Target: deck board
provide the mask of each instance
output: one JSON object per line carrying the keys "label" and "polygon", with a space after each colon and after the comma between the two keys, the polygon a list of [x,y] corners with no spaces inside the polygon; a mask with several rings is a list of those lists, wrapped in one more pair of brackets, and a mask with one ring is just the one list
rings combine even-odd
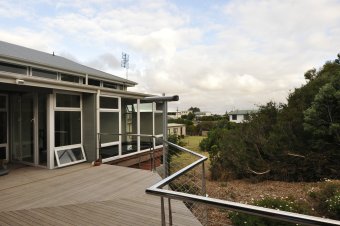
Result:
{"label": "deck board", "polygon": [[[0,178],[0,225],[101,225],[161,225],[160,198],[145,194],[145,189],[161,179],[157,174],[148,171],[104,164],[98,167],[92,167],[88,164],[80,164],[75,166],[52,170],[30,167],[26,167],[14,170],[8,175]],[[181,201],[172,200],[173,220],[174,225],[201,225]]]}

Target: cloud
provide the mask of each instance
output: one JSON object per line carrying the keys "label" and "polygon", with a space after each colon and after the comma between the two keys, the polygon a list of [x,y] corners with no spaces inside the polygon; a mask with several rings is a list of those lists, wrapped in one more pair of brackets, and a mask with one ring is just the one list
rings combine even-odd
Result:
{"label": "cloud", "polygon": [[113,55],[109,53],[106,53],[99,56],[93,60],[84,63],[85,65],[99,69],[103,70],[116,69],[120,67],[120,61]]}
{"label": "cloud", "polygon": [[[12,16],[5,12],[0,17],[2,26],[8,21],[16,25],[0,29],[1,39],[45,51],[55,51],[60,54],[101,70],[125,77],[125,70],[120,68],[120,58],[122,50],[130,55],[129,79],[136,81],[140,85],[130,90],[158,94],[180,94],[180,102],[171,104],[172,108],[185,109],[193,105],[208,111],[223,113],[227,110],[254,108],[254,105],[263,104],[271,100],[285,102],[288,92],[304,83],[303,73],[308,69],[320,66],[327,60],[333,59],[339,50],[340,42],[340,3],[336,0],[269,1],[261,0],[232,1],[204,4],[197,2],[189,6],[181,2],[176,3],[164,0],[113,1],[109,0],[61,1],[42,0],[37,3],[28,0],[28,10],[18,9]],[[9,3],[0,3],[7,9],[13,9],[15,4]],[[15,18],[20,18],[21,23],[16,24]],[[46,8],[45,13],[40,12],[41,8]]]}

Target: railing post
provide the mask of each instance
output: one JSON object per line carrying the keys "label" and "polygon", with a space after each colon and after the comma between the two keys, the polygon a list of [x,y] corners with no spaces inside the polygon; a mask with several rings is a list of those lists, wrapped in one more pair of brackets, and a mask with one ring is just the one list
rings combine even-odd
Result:
{"label": "railing post", "polygon": [[163,196],[162,198],[161,196],[161,216],[162,226],[166,226],[165,215],[164,200]]}
{"label": "railing post", "polygon": [[[202,165],[202,194],[205,198],[206,196],[206,186],[205,169],[205,163],[203,160]],[[203,225],[208,225],[208,218],[207,209],[207,205],[204,205],[203,208],[204,208],[203,213]]]}
{"label": "railing post", "polygon": [[172,226],[173,225],[172,218],[172,213],[171,204],[171,200],[172,199],[168,198],[169,213],[169,225]]}

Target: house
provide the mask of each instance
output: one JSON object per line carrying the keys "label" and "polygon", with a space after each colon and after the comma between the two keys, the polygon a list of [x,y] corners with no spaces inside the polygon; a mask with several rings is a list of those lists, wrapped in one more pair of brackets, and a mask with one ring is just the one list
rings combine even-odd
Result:
{"label": "house", "polygon": [[181,117],[179,113],[180,112],[168,112],[167,117],[168,115],[168,119],[177,119]]}
{"label": "house", "polygon": [[248,120],[249,115],[256,112],[256,110],[236,110],[232,111],[228,113],[229,117],[229,121],[231,122],[242,123],[244,121]]}
{"label": "house", "polygon": [[86,161],[91,162],[101,157],[103,162],[113,162],[129,157],[149,152],[151,146],[156,149],[162,147],[162,143],[158,139],[139,135],[144,134],[163,137],[163,102],[151,102],[145,99],[151,95],[127,91],[131,87],[137,85],[137,83],[78,63],[63,57],[0,41],[0,156],[10,162],[46,167],[50,169],[66,166]]}
{"label": "house", "polygon": [[211,116],[213,114],[210,112],[195,112],[196,119],[197,118],[199,118],[207,116]]}
{"label": "house", "polygon": [[168,124],[168,132],[169,136],[171,134],[175,134],[181,136],[186,136],[186,126],[185,124],[169,123]]}

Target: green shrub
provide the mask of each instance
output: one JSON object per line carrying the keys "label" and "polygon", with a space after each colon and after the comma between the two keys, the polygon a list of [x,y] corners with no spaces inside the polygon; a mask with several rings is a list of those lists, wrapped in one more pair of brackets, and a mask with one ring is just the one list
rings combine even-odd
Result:
{"label": "green shrub", "polygon": [[317,190],[313,188],[308,192],[309,196],[316,202],[316,206],[317,210],[320,214],[331,218],[340,219],[340,183],[335,181],[328,181],[325,183],[321,185],[319,190]]}
{"label": "green shrub", "polygon": [[[252,203],[254,205],[273,209],[286,211],[306,214],[307,210],[306,206],[302,203],[298,203],[291,198],[283,198],[285,197],[277,198],[268,197],[260,200],[257,200]],[[275,220],[268,218],[262,217],[241,213],[232,212],[229,216],[234,226],[246,225],[259,226],[292,226],[296,224]]]}
{"label": "green shrub", "polygon": [[335,218],[336,219],[340,219],[340,193],[337,194],[326,200],[327,206],[327,211],[329,212],[330,216]]}

